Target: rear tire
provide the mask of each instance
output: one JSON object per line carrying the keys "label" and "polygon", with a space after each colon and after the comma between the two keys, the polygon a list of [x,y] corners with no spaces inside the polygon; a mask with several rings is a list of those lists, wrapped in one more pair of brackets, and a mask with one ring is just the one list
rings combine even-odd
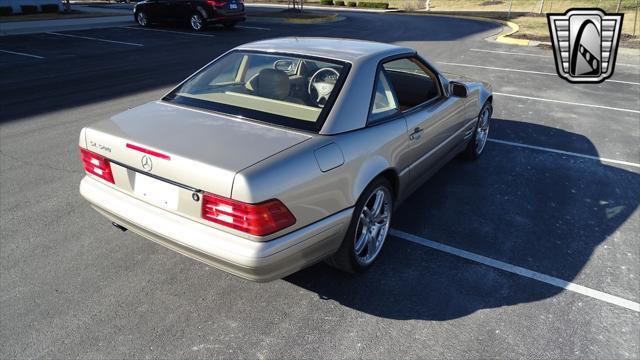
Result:
{"label": "rear tire", "polygon": [[394,203],[392,187],[388,180],[382,177],[374,180],[363,192],[356,204],[348,230],[338,251],[326,260],[327,264],[340,270],[351,273],[361,272],[370,267],[379,256],[388,233]]}
{"label": "rear tire", "polygon": [[478,119],[474,128],[473,135],[462,155],[466,160],[476,160],[481,156],[485,147],[487,141],[491,123],[492,107],[491,102],[487,101],[483,106],[478,116]]}
{"label": "rear tire", "polygon": [[190,18],[189,20],[189,24],[192,30],[197,31],[201,31],[205,29],[206,25],[206,23],[204,19],[201,14],[197,13],[193,13]]}
{"label": "rear tire", "polygon": [[136,15],[136,21],[140,26],[145,27],[149,27],[151,24],[151,22],[147,14],[143,11],[139,11]]}

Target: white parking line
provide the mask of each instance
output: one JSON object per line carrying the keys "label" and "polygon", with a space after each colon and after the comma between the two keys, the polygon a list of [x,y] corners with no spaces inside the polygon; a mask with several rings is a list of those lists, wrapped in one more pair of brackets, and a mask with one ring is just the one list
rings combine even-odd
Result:
{"label": "white parking line", "polygon": [[251,29],[260,30],[264,30],[269,31],[272,29],[268,28],[252,26],[242,26],[236,25],[237,28]]}
{"label": "white parking line", "polygon": [[548,75],[552,75],[557,76],[557,74],[555,73],[545,72],[526,70],[515,69],[484,66],[479,65],[463,64],[459,63],[441,62],[437,62],[440,64],[448,65],[452,66],[471,67],[487,69],[504,71],[515,72],[529,73],[534,74]]}
{"label": "white parking line", "polygon": [[152,29],[133,26],[121,26],[118,28],[128,29],[159,32],[170,33],[184,35],[192,36],[207,37],[215,37],[215,35],[187,32],[177,31],[158,29]]}
{"label": "white parking line", "polygon": [[480,255],[447,245],[416,236],[396,229],[390,229],[389,234],[398,238],[437,250],[469,260],[485,265],[545,283],[554,286],[577,293],[637,312],[640,312],[640,303],[629,300],[573,283],[554,277]]}
{"label": "white parking line", "polygon": [[35,58],[40,59],[44,59],[44,57],[36,55],[24,53],[11,51],[7,50],[0,50],[0,52],[23,56]]}
{"label": "white parking line", "polygon": [[[533,54],[527,53],[515,52],[501,51],[491,50],[481,49],[471,48],[470,51],[483,52],[494,53],[510,55],[526,56],[551,58],[553,56],[551,55]],[[621,66],[640,67],[640,64],[619,63],[617,62],[614,64],[617,66]]]}
{"label": "white parking line", "polygon": [[75,35],[58,33],[56,32],[46,32],[46,34],[47,34],[66,37],[77,38],[96,41],[111,43],[121,44],[141,47],[145,45],[134,43],[117,41],[98,38],[88,37]]}
{"label": "white parking line", "polygon": [[640,163],[636,163],[618,160],[611,159],[571,152],[549,148],[544,147],[536,146],[513,142],[489,138],[487,141],[495,143],[513,146],[543,151],[565,155],[588,159],[610,163],[623,165],[640,168]]}
{"label": "white parking line", "polygon": [[606,106],[590,104],[572,102],[556,100],[543,98],[532,97],[519,95],[508,94],[504,93],[494,92],[493,94],[495,95],[508,97],[521,98],[531,100],[547,102],[558,103],[570,105],[579,106],[598,108],[619,111],[635,113],[640,113],[640,111],[632,109],[620,108]]}
{"label": "white parking line", "polygon": [[[477,65],[456,63],[444,62],[437,62],[441,64],[453,66],[468,67],[480,68],[494,70],[512,72],[528,73],[533,74],[544,75],[557,76],[557,74],[555,73],[526,70],[494,67]],[[623,81],[619,80],[614,80],[608,79],[607,82],[616,83],[628,84],[633,85],[640,85],[640,83],[636,82]]]}
{"label": "white parking line", "polygon": [[512,55],[532,56],[533,57],[543,57],[548,58],[551,57],[547,55],[535,54],[524,53],[516,52],[499,51],[491,50],[479,49],[471,48],[470,51],[483,52],[494,53]]}

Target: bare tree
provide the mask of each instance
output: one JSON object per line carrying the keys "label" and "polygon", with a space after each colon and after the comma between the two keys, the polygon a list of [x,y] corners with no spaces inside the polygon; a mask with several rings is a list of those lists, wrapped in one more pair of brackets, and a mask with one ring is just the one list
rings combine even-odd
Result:
{"label": "bare tree", "polygon": [[636,36],[636,26],[638,22],[638,8],[639,8],[638,4],[638,0],[636,0],[635,16],[634,19],[633,36]]}
{"label": "bare tree", "polygon": [[298,10],[298,8],[301,13],[303,10],[304,4],[304,0],[288,0],[288,8],[296,10]]}

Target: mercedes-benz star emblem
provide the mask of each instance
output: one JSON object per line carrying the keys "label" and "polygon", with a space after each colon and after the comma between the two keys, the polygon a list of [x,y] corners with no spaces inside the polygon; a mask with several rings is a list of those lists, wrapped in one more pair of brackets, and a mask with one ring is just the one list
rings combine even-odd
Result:
{"label": "mercedes-benz star emblem", "polygon": [[147,155],[145,155],[141,158],[141,162],[142,168],[146,171],[150,172],[151,171],[153,167],[153,163],[151,157]]}

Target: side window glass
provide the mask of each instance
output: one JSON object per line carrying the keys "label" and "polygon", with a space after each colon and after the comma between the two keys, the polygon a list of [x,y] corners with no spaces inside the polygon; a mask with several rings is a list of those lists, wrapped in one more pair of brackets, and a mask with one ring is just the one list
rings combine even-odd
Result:
{"label": "side window glass", "polygon": [[383,65],[389,80],[394,88],[397,96],[400,110],[405,111],[438,97],[441,95],[437,80],[434,74],[425,66],[416,59],[412,58],[404,58],[388,62]]}
{"label": "side window glass", "polygon": [[398,108],[390,83],[386,76],[384,71],[380,71],[377,78],[377,83],[376,81],[369,117],[369,121],[373,121],[381,119],[397,112]]}

